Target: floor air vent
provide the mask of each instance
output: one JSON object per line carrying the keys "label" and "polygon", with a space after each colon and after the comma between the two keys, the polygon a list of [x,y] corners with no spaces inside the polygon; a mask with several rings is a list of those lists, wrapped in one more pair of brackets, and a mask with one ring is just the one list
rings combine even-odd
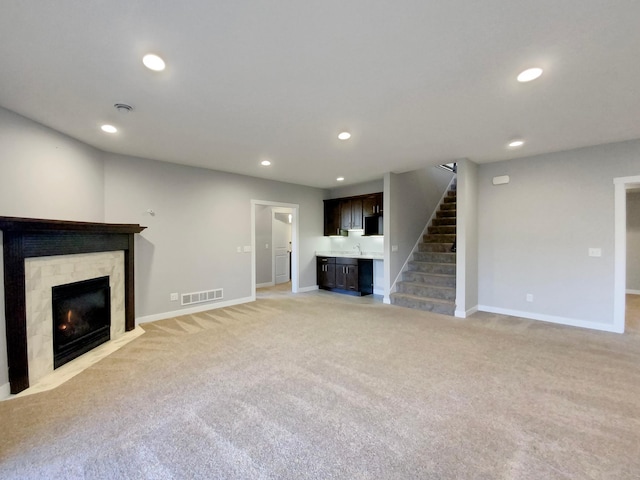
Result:
{"label": "floor air vent", "polygon": [[182,294],[181,299],[181,305],[189,305],[193,304],[200,303],[222,299],[223,297],[223,289],[216,289],[214,290],[205,291]]}

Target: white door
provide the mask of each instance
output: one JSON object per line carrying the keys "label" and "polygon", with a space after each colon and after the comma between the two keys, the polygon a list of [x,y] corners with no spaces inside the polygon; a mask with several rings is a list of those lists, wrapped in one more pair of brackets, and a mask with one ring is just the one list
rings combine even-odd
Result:
{"label": "white door", "polygon": [[272,243],[274,255],[274,266],[275,284],[285,283],[290,281],[289,255],[291,238],[291,225],[288,221],[288,215],[274,213],[272,224]]}

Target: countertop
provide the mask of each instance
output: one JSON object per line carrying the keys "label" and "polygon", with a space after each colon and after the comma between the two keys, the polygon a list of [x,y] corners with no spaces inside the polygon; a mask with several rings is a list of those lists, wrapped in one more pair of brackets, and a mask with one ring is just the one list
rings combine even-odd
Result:
{"label": "countertop", "polygon": [[381,252],[362,252],[362,254],[358,254],[355,250],[353,251],[316,251],[316,256],[337,257],[363,259],[383,260],[385,255]]}

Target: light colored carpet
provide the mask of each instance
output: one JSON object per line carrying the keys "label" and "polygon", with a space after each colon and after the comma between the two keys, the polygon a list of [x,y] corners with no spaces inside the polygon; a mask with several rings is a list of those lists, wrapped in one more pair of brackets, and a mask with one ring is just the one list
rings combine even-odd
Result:
{"label": "light colored carpet", "polygon": [[640,295],[634,294],[626,294],[626,299],[625,331],[628,332],[640,333]]}
{"label": "light colored carpet", "polygon": [[488,314],[477,314],[465,321],[322,291],[295,295],[278,290],[272,295],[261,294],[257,302],[143,325],[147,333],[54,390],[0,403],[0,479],[82,478],[95,479],[626,479],[640,478],[640,336],[601,333]]}

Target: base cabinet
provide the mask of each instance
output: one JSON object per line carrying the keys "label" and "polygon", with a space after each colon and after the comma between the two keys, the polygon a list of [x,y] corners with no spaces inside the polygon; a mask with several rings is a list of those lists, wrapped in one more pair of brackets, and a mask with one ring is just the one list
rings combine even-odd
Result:
{"label": "base cabinet", "polygon": [[373,261],[369,259],[348,258],[340,257],[317,257],[317,274],[318,286],[322,289],[355,295],[367,295],[373,293]]}
{"label": "base cabinet", "polygon": [[336,287],[336,271],[335,258],[331,257],[317,257],[317,281],[320,288],[330,289]]}

